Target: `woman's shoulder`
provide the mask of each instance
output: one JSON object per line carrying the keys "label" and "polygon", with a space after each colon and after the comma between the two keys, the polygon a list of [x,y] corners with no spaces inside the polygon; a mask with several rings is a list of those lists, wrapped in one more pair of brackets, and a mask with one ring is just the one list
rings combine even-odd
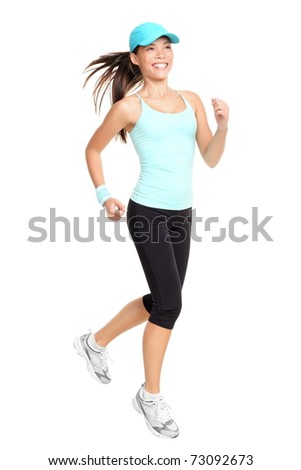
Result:
{"label": "woman's shoulder", "polygon": [[186,95],[191,97],[195,97],[198,96],[196,93],[186,89],[187,90],[179,90],[179,94],[180,93],[186,96]]}
{"label": "woman's shoulder", "polygon": [[109,116],[116,120],[117,118],[123,124],[123,128],[129,131],[138,120],[141,113],[141,106],[139,98],[137,95],[128,95],[114,103],[109,112]]}
{"label": "woman's shoulder", "polygon": [[119,106],[121,106],[130,110],[132,110],[140,106],[140,100],[137,94],[130,94],[132,95],[127,95],[118,102],[119,104]]}
{"label": "woman's shoulder", "polygon": [[200,100],[200,98],[198,94],[189,90],[179,90],[179,93],[183,95],[186,99],[193,101],[191,102],[196,102],[196,101]]}
{"label": "woman's shoulder", "polygon": [[111,109],[119,114],[123,115],[126,119],[130,123],[134,117],[135,120],[135,115],[139,113],[140,109],[140,103],[139,99],[137,95],[128,95],[123,98],[119,100],[115,103],[114,104]]}
{"label": "woman's shoulder", "polygon": [[195,112],[201,107],[203,107],[203,105],[202,101],[200,97],[197,93],[187,90],[179,90],[179,93],[188,101],[195,111]]}

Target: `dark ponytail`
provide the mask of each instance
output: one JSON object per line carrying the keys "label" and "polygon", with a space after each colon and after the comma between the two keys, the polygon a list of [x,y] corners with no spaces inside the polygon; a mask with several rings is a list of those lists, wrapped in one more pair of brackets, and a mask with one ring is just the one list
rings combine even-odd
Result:
{"label": "dark ponytail", "polygon": [[[104,55],[93,61],[83,70],[89,74],[84,83],[84,88],[89,79],[99,72],[102,72],[95,84],[93,92],[93,98],[96,112],[100,112],[102,102],[105,94],[109,89],[111,102],[112,105],[124,97],[131,90],[139,86],[143,79],[141,72],[138,66],[132,63],[130,59],[130,52],[121,52],[117,53],[112,53]],[[126,143],[126,132],[123,128],[119,133],[121,140]]]}

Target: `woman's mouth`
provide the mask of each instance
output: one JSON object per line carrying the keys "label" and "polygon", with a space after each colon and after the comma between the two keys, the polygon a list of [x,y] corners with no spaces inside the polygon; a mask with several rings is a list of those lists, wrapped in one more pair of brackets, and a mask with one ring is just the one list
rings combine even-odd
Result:
{"label": "woman's mouth", "polygon": [[168,64],[169,63],[163,62],[165,63],[161,62],[163,63],[157,63],[153,64],[153,66],[154,68],[163,69],[167,68]]}

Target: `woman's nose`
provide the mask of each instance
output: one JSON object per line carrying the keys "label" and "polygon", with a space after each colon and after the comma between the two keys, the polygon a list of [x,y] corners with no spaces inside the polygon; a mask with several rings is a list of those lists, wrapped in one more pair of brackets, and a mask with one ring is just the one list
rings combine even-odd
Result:
{"label": "woman's nose", "polygon": [[165,55],[164,50],[159,50],[156,55],[157,58],[161,58],[165,57]]}

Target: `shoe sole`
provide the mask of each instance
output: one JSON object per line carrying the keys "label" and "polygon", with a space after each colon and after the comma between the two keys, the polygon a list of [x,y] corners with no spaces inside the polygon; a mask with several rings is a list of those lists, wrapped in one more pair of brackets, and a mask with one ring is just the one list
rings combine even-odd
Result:
{"label": "shoe sole", "polygon": [[76,337],[74,341],[74,346],[77,352],[81,357],[85,359],[88,370],[93,379],[94,379],[98,382],[105,385],[109,384],[111,382],[104,382],[99,379],[95,373],[95,372],[85,351],[83,347],[79,337]]}
{"label": "shoe sole", "polygon": [[150,424],[147,420],[145,416],[142,412],[137,401],[136,397],[134,397],[132,401],[132,405],[134,409],[144,417],[146,424],[151,433],[157,437],[159,437],[165,439],[173,439],[177,437],[178,437],[179,434],[173,437],[169,436],[162,435],[155,430],[154,430]]}

